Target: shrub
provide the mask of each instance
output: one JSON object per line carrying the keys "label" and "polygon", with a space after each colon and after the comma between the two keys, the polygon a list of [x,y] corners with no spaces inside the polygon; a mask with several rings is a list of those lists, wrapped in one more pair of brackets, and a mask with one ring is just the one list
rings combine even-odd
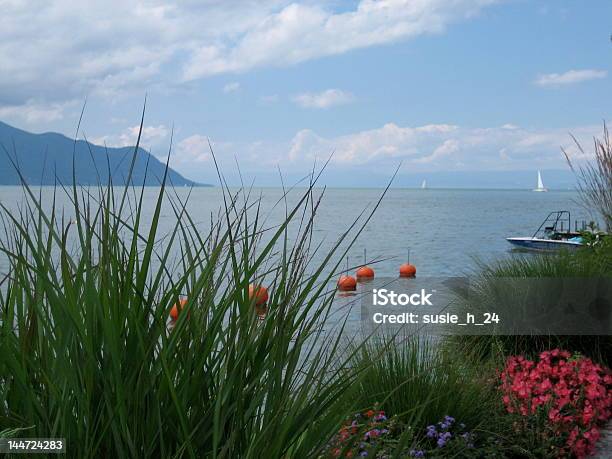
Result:
{"label": "shrub", "polygon": [[612,371],[594,363],[590,359],[580,356],[572,356],[569,352],[556,349],[541,353],[539,361],[533,361],[520,356],[509,358],[505,368],[501,374],[501,389],[507,412],[519,416],[515,426],[521,431],[536,429],[543,442],[549,444],[556,457],[563,457],[573,455],[579,458],[585,457],[592,453],[599,436],[599,425],[612,417]]}

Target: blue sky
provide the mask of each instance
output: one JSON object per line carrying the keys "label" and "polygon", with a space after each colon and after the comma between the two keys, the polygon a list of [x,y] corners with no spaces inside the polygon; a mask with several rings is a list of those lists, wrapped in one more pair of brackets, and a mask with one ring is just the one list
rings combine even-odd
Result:
{"label": "blue sky", "polygon": [[602,120],[610,120],[612,44],[612,1],[441,0],[325,1],[238,1],[185,1],[170,5],[163,2],[95,1],[76,7],[73,2],[4,2],[0,26],[0,120],[34,132],[57,131],[73,136],[82,102],[88,98],[81,136],[110,146],[132,144],[144,97],[148,96],[144,145],[160,158],[165,156],[174,127],[172,166],[191,179],[206,182],[215,178],[207,143],[209,138],[227,177],[236,183],[236,159],[245,175],[263,185],[278,183],[277,167],[292,179],[305,175],[314,164],[334,153],[326,178],[328,184],[378,185],[401,161],[404,184],[420,183],[421,178],[464,174],[486,171],[520,171],[565,169],[562,146],[578,160],[584,159],[572,145],[569,131],[590,147],[590,139],[601,132]]}

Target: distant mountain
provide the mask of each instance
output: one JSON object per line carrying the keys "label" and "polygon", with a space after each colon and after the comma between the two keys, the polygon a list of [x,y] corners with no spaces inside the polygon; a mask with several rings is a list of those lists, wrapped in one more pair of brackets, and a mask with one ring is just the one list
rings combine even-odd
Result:
{"label": "distant mountain", "polygon": [[[81,185],[108,184],[109,166],[114,186],[125,184],[133,157],[134,147],[107,148],[79,140],[75,144],[74,140],[57,133],[36,134],[24,131],[0,122],[0,185],[17,185],[21,183],[18,175],[8,156],[15,160],[28,185],[52,185],[56,182],[71,185],[73,181],[73,151],[75,160],[76,182]],[[132,176],[132,180],[135,185],[159,185],[164,175],[165,165],[144,149],[139,148]],[[168,174],[168,182],[175,186],[198,185],[170,168]]]}

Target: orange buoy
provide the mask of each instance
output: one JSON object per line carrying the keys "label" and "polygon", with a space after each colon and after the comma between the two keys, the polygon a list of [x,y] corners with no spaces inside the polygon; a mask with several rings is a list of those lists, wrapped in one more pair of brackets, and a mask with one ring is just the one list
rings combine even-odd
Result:
{"label": "orange buoy", "polygon": [[[357,281],[365,281],[370,280],[374,278],[374,271],[371,267],[367,266],[367,255],[365,247],[364,250],[364,265],[359,268],[356,272]],[[348,268],[348,258],[347,260],[347,270]]]}
{"label": "orange buoy", "polygon": [[255,303],[256,307],[260,307],[264,306],[267,302],[269,298],[268,292],[266,288],[260,285],[256,286],[253,284],[249,284],[249,299]]}
{"label": "orange buoy", "polygon": [[339,290],[342,291],[352,291],[356,290],[356,279],[353,277],[349,275],[344,275],[339,278],[337,285]]}
{"label": "orange buoy", "polygon": [[362,266],[356,271],[356,275],[357,281],[366,280],[368,280],[374,278],[374,271],[371,267],[367,266]]}
{"label": "orange buoy", "polygon": [[412,278],[416,276],[416,267],[413,265],[409,263],[405,263],[401,265],[399,269],[399,273],[400,277],[408,278]]}
{"label": "orange buoy", "polygon": [[179,320],[178,319],[178,317],[180,312],[183,308],[187,302],[187,298],[184,298],[179,300],[179,302],[174,305],[173,306],[170,311],[170,316],[173,321]]}

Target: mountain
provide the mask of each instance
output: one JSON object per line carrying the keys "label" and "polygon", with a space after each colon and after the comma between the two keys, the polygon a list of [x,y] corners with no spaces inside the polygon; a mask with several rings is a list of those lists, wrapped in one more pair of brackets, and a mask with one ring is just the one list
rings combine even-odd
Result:
{"label": "mountain", "polygon": [[[92,144],[83,140],[78,140],[75,145],[74,140],[57,133],[34,134],[0,122],[0,185],[17,185],[21,183],[15,168],[9,159],[9,155],[18,165],[20,171],[29,185],[52,185],[56,182],[71,185],[73,181],[73,151],[75,160],[76,182],[81,185],[108,184],[109,166],[114,186],[125,184],[133,156],[134,147],[108,148]],[[165,165],[144,149],[139,148],[136,156],[136,160],[132,174],[133,185],[159,185],[164,175]],[[173,170],[168,169],[168,183],[177,186],[199,185]]]}

